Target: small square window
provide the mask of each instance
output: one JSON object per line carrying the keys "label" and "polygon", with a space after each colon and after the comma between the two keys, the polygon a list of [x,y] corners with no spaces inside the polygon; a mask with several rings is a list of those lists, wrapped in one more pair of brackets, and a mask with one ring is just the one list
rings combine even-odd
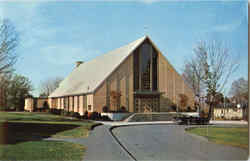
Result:
{"label": "small square window", "polygon": [[91,111],[91,105],[88,105],[88,111]]}

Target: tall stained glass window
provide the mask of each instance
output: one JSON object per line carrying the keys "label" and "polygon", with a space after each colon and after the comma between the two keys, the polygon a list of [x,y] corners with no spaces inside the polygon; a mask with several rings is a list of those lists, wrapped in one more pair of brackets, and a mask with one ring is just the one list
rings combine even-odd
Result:
{"label": "tall stained glass window", "polygon": [[157,82],[158,82],[157,78],[158,76],[157,69],[158,59],[157,52],[148,41],[145,41],[140,47],[134,51],[133,57],[134,73],[134,90],[136,91],[140,90],[144,91],[151,90],[157,90],[157,86],[158,86]]}
{"label": "tall stained glass window", "polygon": [[158,78],[157,80],[158,75],[157,70],[157,66],[158,62],[157,64],[158,59],[157,52],[154,48],[152,54],[152,88],[153,92],[155,90],[157,90],[158,83],[157,85],[158,81]]}
{"label": "tall stained glass window", "polygon": [[139,68],[140,70],[139,61],[139,49],[137,49],[136,51],[135,49],[134,56],[134,90],[139,90]]}
{"label": "tall stained glass window", "polygon": [[144,90],[150,90],[150,72],[151,60],[151,56],[150,52],[151,50],[151,46],[146,42],[142,45],[141,50],[141,55],[140,53],[141,59],[141,89]]}

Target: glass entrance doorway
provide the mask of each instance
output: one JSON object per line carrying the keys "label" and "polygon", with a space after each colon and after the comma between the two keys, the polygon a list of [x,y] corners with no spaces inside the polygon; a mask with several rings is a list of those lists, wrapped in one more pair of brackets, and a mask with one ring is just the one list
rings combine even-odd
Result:
{"label": "glass entrance doorway", "polygon": [[141,113],[154,112],[159,112],[159,97],[157,96],[150,96],[146,95],[148,96],[135,96],[134,99],[134,111],[137,112]]}

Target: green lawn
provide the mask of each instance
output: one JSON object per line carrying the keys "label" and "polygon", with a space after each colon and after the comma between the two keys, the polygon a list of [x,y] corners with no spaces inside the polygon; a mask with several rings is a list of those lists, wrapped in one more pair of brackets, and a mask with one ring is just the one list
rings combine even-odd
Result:
{"label": "green lawn", "polygon": [[48,137],[61,138],[83,138],[88,136],[88,133],[91,127],[94,123],[90,121],[86,121],[74,119],[67,117],[49,114],[47,113],[39,113],[17,112],[0,112],[0,160],[15,160],[16,157],[19,160],[81,160],[84,153],[84,147],[80,145],[66,142],[43,141],[43,139]]}
{"label": "green lawn", "polygon": [[207,137],[209,141],[212,141],[219,144],[223,144],[240,147],[243,148],[248,148],[248,128],[246,127],[227,128],[216,127],[209,127],[207,131],[207,128],[195,128],[187,130],[188,132],[202,136]]}
{"label": "green lawn", "polygon": [[0,145],[0,160],[8,160],[12,161],[17,160],[33,160],[46,161],[44,160],[53,161],[64,161],[73,160],[78,161],[82,160],[82,158],[84,154],[85,149],[82,145],[65,142],[51,141],[27,141],[29,142],[24,142],[16,144],[14,144]]}
{"label": "green lawn", "polygon": [[69,117],[62,116],[58,115],[53,115],[48,113],[38,112],[31,113],[29,112],[0,112],[0,120],[17,121],[71,121],[73,120]]}
{"label": "green lawn", "polygon": [[70,137],[72,138],[87,137],[89,131],[92,125],[96,124],[94,122],[88,121],[79,120],[74,118],[56,115],[54,115],[46,113],[39,113],[19,112],[0,112],[0,122],[2,122],[2,126],[3,126],[5,121],[6,126],[5,129],[8,129],[9,133],[17,133],[17,135],[22,137],[26,137],[27,134],[32,135],[41,136],[58,137],[62,138],[63,137]]}

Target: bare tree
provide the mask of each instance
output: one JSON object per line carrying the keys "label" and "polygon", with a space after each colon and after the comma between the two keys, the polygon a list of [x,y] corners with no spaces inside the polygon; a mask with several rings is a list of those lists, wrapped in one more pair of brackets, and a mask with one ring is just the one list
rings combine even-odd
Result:
{"label": "bare tree", "polygon": [[222,44],[221,42],[215,41],[207,42],[203,41],[198,44],[194,50],[195,54],[195,61],[200,63],[201,65],[201,69],[202,81],[206,87],[207,97],[207,102],[209,105],[209,112],[208,116],[210,120],[213,114],[213,108],[216,102],[216,98],[218,93],[222,93],[227,82],[232,73],[235,72],[238,67],[237,59],[235,59],[229,49]]}
{"label": "bare tree", "polygon": [[184,70],[182,74],[182,76],[186,84],[192,89],[195,94],[196,95],[200,96],[203,90],[204,86],[202,83],[202,66],[199,62],[195,61],[195,58],[193,58],[185,62],[184,66]]}
{"label": "bare tree", "polygon": [[40,87],[40,96],[46,96],[46,97],[50,95],[55,89],[59,87],[60,84],[63,79],[64,78],[58,77],[54,77],[56,78],[49,78],[44,81],[41,82]]}
{"label": "bare tree", "polygon": [[239,103],[243,105],[247,103],[248,101],[248,80],[245,80],[244,78],[240,78],[236,80],[232,83],[230,91],[230,95],[235,99],[237,103]]}
{"label": "bare tree", "polygon": [[14,70],[12,68],[15,63],[16,63],[17,59],[17,55],[15,51],[16,48],[18,44],[18,35],[16,30],[15,29],[15,28],[9,20],[5,19],[4,19],[0,25],[0,74],[7,73],[8,73]]}
{"label": "bare tree", "polygon": [[242,77],[234,81],[233,82],[231,86],[230,93],[230,95],[235,96],[245,94],[249,93],[248,92],[248,80],[246,80]]}

